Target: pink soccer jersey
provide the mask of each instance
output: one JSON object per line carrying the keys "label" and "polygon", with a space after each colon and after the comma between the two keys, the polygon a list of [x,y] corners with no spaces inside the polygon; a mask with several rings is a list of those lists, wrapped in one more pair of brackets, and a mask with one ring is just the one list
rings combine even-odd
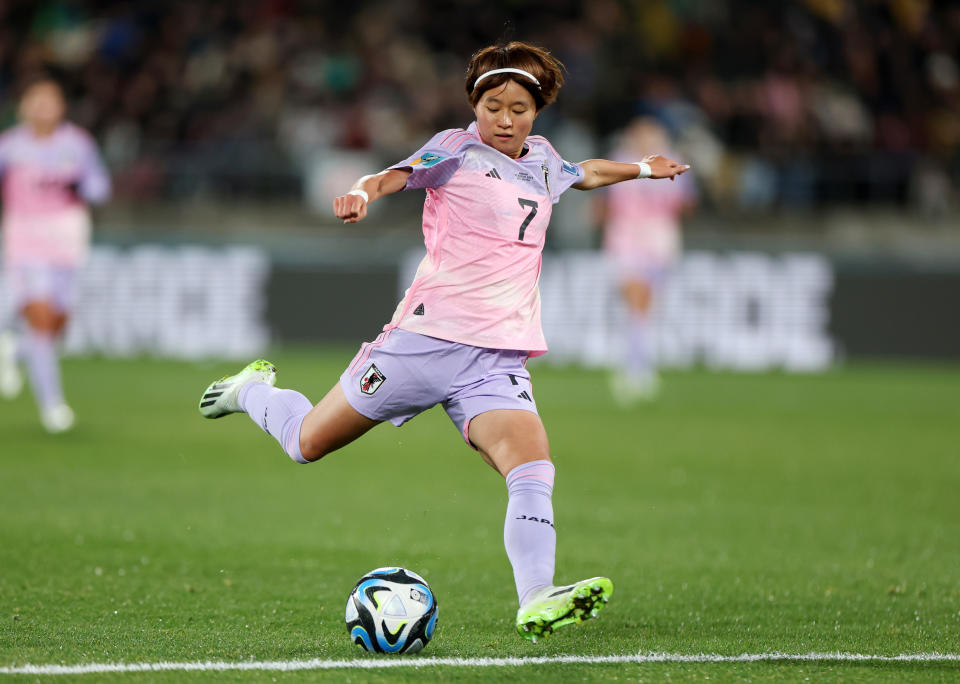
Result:
{"label": "pink soccer jersey", "polygon": [[[684,208],[692,199],[692,190],[687,178],[680,176],[673,181],[663,180],[645,180],[640,182],[618,183],[608,189],[608,215],[604,230],[604,250],[616,261],[624,266],[632,264],[650,267],[665,267],[675,260],[680,250],[680,217]],[[613,159],[626,161],[631,155],[626,152],[612,154]]]}
{"label": "pink soccer jersey", "polygon": [[386,330],[397,328],[478,347],[527,351],[532,357],[548,350],[541,328],[538,282],[545,236],[553,205],[567,188],[584,178],[580,165],[564,161],[543,136],[528,136],[525,154],[514,160],[482,142],[474,122],[468,129],[453,129],[440,132],[410,158],[391,168],[412,170],[405,189],[425,188],[423,231],[427,253]]}
{"label": "pink soccer jersey", "polygon": [[109,196],[111,188],[110,181],[94,142],[88,133],[73,125],[65,122],[49,137],[37,138],[26,124],[17,126],[0,135],[0,173],[3,199],[2,242],[4,262],[8,265],[29,263],[74,266],[83,260],[89,245],[90,221],[86,203],[103,203]]}

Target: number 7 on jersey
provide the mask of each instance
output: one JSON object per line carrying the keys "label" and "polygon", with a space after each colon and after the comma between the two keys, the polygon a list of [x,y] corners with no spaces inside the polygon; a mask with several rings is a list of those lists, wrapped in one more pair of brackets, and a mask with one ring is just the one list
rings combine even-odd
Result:
{"label": "number 7 on jersey", "polygon": [[536,215],[538,210],[538,205],[537,201],[523,198],[518,198],[518,202],[521,208],[530,208],[530,211],[525,218],[520,227],[518,239],[522,241],[524,238],[525,230]]}

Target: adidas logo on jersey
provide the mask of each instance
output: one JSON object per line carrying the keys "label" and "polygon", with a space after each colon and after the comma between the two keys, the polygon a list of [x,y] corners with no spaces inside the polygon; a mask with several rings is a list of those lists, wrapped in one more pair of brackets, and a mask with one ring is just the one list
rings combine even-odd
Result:
{"label": "adidas logo on jersey", "polygon": [[413,315],[421,316],[425,315],[425,309],[423,303],[420,303],[416,308],[413,313]]}
{"label": "adidas logo on jersey", "polygon": [[497,170],[495,168],[491,168],[485,175],[485,176],[494,178],[499,179],[501,179],[501,177]]}

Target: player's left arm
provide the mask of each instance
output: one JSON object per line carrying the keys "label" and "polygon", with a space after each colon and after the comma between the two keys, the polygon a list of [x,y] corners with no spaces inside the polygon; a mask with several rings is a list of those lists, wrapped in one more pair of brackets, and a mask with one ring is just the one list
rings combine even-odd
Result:
{"label": "player's left arm", "polygon": [[[571,187],[581,190],[588,190],[638,178],[662,179],[667,178],[672,179],[690,169],[689,165],[683,164],[659,155],[649,155],[640,162],[636,163],[628,163],[599,159],[586,160],[580,164],[584,172],[584,179]],[[650,175],[645,175],[648,168]]]}
{"label": "player's left arm", "polygon": [[90,204],[102,204],[108,200],[112,192],[112,185],[109,173],[95,144],[91,138],[87,142],[81,162],[80,176],[76,184],[76,192],[84,201]]}

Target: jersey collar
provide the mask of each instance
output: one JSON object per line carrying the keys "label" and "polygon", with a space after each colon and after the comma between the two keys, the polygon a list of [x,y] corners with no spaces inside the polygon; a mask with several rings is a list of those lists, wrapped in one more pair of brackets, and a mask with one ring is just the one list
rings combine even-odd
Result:
{"label": "jersey collar", "polygon": [[[475,121],[468,126],[466,130],[471,133],[482,143],[486,145],[483,141],[478,129],[477,122]],[[513,161],[517,161],[525,160],[531,149],[530,145],[525,141],[521,155],[517,159],[509,158]]]}

